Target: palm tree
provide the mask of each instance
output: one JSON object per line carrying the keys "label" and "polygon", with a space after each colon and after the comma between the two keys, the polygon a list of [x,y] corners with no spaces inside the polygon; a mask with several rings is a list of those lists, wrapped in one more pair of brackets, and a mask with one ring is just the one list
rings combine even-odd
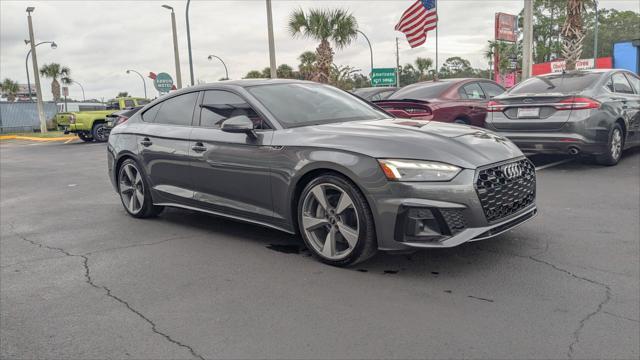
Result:
{"label": "palm tree", "polygon": [[54,101],[60,101],[60,84],[58,81],[58,77],[64,85],[68,85],[72,83],[72,79],[70,77],[71,71],[68,67],[55,63],[50,63],[52,64],[47,64],[41,67],[40,74],[45,77],[52,79],[51,89]]}
{"label": "palm tree", "polygon": [[419,80],[422,81],[427,80],[427,74],[429,73],[429,69],[433,66],[433,61],[431,58],[427,58],[417,57],[415,61],[416,68],[420,75]]}
{"label": "palm tree", "polygon": [[583,48],[583,41],[586,35],[583,23],[583,15],[585,12],[585,4],[584,0],[567,0],[566,17],[561,33],[563,38],[562,47],[562,53],[566,63],[566,70],[575,70],[576,61],[580,58]]}
{"label": "palm tree", "polygon": [[302,78],[306,80],[310,80],[314,73],[315,69],[314,64],[316,60],[316,54],[311,51],[304,51],[298,58],[300,62],[298,66],[299,71]]}
{"label": "palm tree", "polygon": [[9,102],[11,102],[15,101],[16,97],[17,94],[19,90],[19,86],[18,83],[6,77],[2,83],[0,83],[0,88],[4,93],[4,94]]}
{"label": "palm tree", "polygon": [[306,15],[302,9],[296,10],[291,14],[288,27],[291,35],[295,37],[300,36],[306,38],[311,38],[321,42],[316,50],[316,68],[313,80],[324,83],[328,83],[333,61],[333,50],[329,41],[330,39],[336,49],[341,49],[348,45],[357,38],[357,22],[354,16],[342,9],[327,10],[323,9],[311,9]]}

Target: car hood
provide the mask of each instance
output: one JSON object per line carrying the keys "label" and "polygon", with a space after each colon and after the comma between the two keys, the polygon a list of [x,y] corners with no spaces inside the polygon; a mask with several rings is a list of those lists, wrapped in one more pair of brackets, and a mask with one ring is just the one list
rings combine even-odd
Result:
{"label": "car hood", "polygon": [[406,119],[386,119],[370,121],[357,121],[301,127],[278,131],[274,139],[274,145],[295,146],[317,146],[355,152],[376,158],[396,158],[428,160],[442,162],[470,169],[522,156],[522,152],[510,141],[504,137],[490,131],[472,126]]}

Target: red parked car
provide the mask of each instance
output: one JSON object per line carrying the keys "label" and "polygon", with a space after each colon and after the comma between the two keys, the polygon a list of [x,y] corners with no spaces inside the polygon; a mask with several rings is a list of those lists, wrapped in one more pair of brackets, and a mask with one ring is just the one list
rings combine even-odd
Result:
{"label": "red parked car", "polygon": [[446,79],[434,81],[427,81],[406,86],[393,93],[388,99],[374,102],[374,103],[392,114],[402,118],[406,118],[458,123],[484,127],[487,108],[487,104],[491,98],[503,93],[505,89],[495,82],[487,79],[472,78],[464,79]]}

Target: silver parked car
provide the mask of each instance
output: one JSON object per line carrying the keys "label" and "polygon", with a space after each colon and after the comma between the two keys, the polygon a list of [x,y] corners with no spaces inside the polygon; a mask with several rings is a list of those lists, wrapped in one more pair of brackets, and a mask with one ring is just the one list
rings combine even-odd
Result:
{"label": "silver parked car", "polygon": [[515,145],[505,138],[480,128],[436,122],[393,118],[372,104],[333,87],[311,82],[272,79],[229,81],[185,88],[159,98],[113,129],[109,138],[108,161],[110,178],[128,214],[140,218],[158,215],[165,206],[197,210],[300,234],[315,257],[331,265],[350,265],[370,258],[377,250],[402,251],[418,248],[444,248],[491,237],[527,221],[536,214],[536,180],[534,166]]}
{"label": "silver parked car", "polygon": [[615,165],[619,160],[624,149],[640,144],[640,80],[637,75],[625,70],[587,70],[537,76],[520,83],[509,91],[495,98],[489,103],[485,127],[500,133],[510,139],[526,153],[555,153],[595,155],[597,162],[606,165]]}

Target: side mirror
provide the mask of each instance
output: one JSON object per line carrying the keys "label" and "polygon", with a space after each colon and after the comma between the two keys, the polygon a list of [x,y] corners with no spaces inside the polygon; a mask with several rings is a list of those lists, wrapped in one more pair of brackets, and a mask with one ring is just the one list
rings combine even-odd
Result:
{"label": "side mirror", "polygon": [[244,133],[253,137],[255,137],[254,129],[254,125],[253,121],[244,115],[240,115],[229,118],[222,123],[221,128],[222,131],[232,133]]}

